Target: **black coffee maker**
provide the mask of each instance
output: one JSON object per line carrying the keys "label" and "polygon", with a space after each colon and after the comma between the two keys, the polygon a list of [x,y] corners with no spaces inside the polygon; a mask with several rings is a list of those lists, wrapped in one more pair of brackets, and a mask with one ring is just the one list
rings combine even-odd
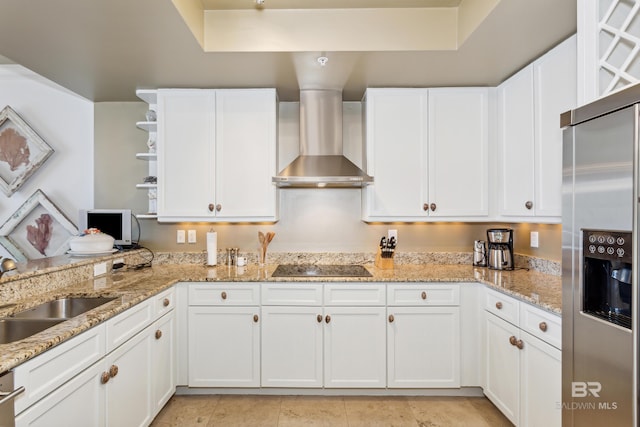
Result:
{"label": "black coffee maker", "polygon": [[488,247],[487,262],[488,268],[498,270],[514,270],[513,247],[513,230],[504,228],[487,229],[487,237]]}

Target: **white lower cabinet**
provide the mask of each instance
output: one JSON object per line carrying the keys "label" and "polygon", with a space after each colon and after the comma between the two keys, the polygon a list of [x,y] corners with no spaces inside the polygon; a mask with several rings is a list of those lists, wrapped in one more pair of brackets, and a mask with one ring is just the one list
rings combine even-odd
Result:
{"label": "white lower cabinet", "polygon": [[328,388],[378,388],[386,386],[386,348],[385,325],[385,307],[353,307],[325,307],[325,327],[324,363],[325,367],[324,380],[324,386]]}
{"label": "white lower cabinet", "polygon": [[[518,426],[561,426],[561,350],[550,344],[556,342],[555,335],[560,333],[560,318],[530,305],[494,291],[487,290],[486,333],[486,364],[484,393],[509,420]],[[545,319],[539,323],[538,330],[542,339],[525,331],[531,323],[523,323],[525,319]]]}
{"label": "white lower cabinet", "polygon": [[323,340],[324,318],[322,314],[322,307],[270,306],[262,306],[261,386],[265,387],[323,387]]}
{"label": "white lower cabinet", "polygon": [[190,387],[257,387],[260,383],[259,369],[260,365],[260,346],[259,307],[190,307],[188,316],[189,328],[189,378],[188,383]]}
{"label": "white lower cabinet", "polygon": [[[148,426],[175,390],[175,315],[172,307],[167,310],[175,295],[171,289],[161,294],[162,298],[170,303],[160,310],[155,308],[150,300],[146,300],[102,324],[15,368],[16,386],[23,385],[27,391],[20,399],[16,399],[16,426],[49,426],[56,425],[68,427],[105,426]],[[141,322],[141,318],[148,318],[147,322]]]}
{"label": "white lower cabinet", "polygon": [[188,333],[188,386],[193,387],[258,387],[260,383],[260,328],[259,283],[224,283],[208,284],[194,283],[189,286]]}
{"label": "white lower cabinet", "polygon": [[151,391],[152,365],[151,361],[152,349],[152,328],[148,327],[140,333],[112,352],[105,360],[105,375],[103,380],[106,396],[107,426],[117,427],[122,426],[146,426],[152,421],[151,406]]}
{"label": "white lower cabinet", "polygon": [[517,425],[519,420],[520,356],[518,348],[510,343],[511,337],[516,338],[519,334],[519,328],[487,312],[486,317],[486,341],[487,361],[484,393],[509,420]]}
{"label": "white lower cabinet", "polygon": [[520,382],[521,386],[520,405],[520,426],[561,426],[561,412],[560,408],[561,398],[561,351],[525,332],[521,333],[523,348],[521,354]]}
{"label": "white lower cabinet", "polygon": [[157,320],[152,327],[151,331],[153,338],[151,356],[151,368],[152,376],[151,380],[152,398],[152,413],[157,414],[164,406],[175,392],[176,388],[176,317],[174,312]]}
{"label": "white lower cabinet", "polygon": [[104,427],[106,418],[104,400],[104,388],[99,379],[104,369],[104,363],[98,362],[82,372],[28,409],[16,416],[15,421],[16,427],[51,427],[52,425],[70,427]]}
{"label": "white lower cabinet", "polygon": [[388,307],[388,313],[387,334],[388,386],[395,388],[460,388],[460,350],[459,307]]}
{"label": "white lower cabinet", "polygon": [[387,359],[388,387],[393,388],[460,388],[460,308],[458,307],[460,299],[459,285],[437,284],[409,284],[399,285],[391,284],[387,286],[388,299],[387,316]]}
{"label": "white lower cabinet", "polygon": [[348,284],[344,283],[314,284],[269,283],[263,285],[262,300],[262,353],[261,366],[263,387],[314,387],[337,388],[380,388],[386,386],[385,287],[380,284]]}

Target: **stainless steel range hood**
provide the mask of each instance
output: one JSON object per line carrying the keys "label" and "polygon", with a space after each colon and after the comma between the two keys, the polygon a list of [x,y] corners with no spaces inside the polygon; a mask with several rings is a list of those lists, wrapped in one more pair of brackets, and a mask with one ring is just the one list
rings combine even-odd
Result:
{"label": "stainless steel range hood", "polygon": [[271,180],[280,187],[360,187],[369,183],[373,182],[373,178],[360,169],[352,162],[343,155],[342,126],[342,96],[341,91],[331,90],[310,90],[300,91],[300,155],[295,160]]}

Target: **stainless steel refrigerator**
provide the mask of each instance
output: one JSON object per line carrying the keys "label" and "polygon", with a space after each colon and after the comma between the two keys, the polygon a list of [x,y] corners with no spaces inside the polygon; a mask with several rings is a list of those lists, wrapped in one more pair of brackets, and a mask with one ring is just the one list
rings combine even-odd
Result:
{"label": "stainless steel refrigerator", "polygon": [[562,388],[562,426],[637,426],[638,343],[638,250],[639,154],[640,84],[626,89],[561,115],[563,134],[562,305],[563,337]]}

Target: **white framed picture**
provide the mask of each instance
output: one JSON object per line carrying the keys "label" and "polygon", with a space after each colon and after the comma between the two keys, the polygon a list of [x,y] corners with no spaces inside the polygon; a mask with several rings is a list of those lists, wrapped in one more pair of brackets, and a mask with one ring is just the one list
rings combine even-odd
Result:
{"label": "white framed picture", "polygon": [[25,181],[51,156],[54,150],[8,105],[0,113],[0,189],[9,197],[22,186]]}
{"label": "white framed picture", "polygon": [[40,188],[22,204],[14,213],[0,228],[0,243],[19,262],[64,254],[69,248],[69,240],[78,233],[78,229],[47,197]]}

